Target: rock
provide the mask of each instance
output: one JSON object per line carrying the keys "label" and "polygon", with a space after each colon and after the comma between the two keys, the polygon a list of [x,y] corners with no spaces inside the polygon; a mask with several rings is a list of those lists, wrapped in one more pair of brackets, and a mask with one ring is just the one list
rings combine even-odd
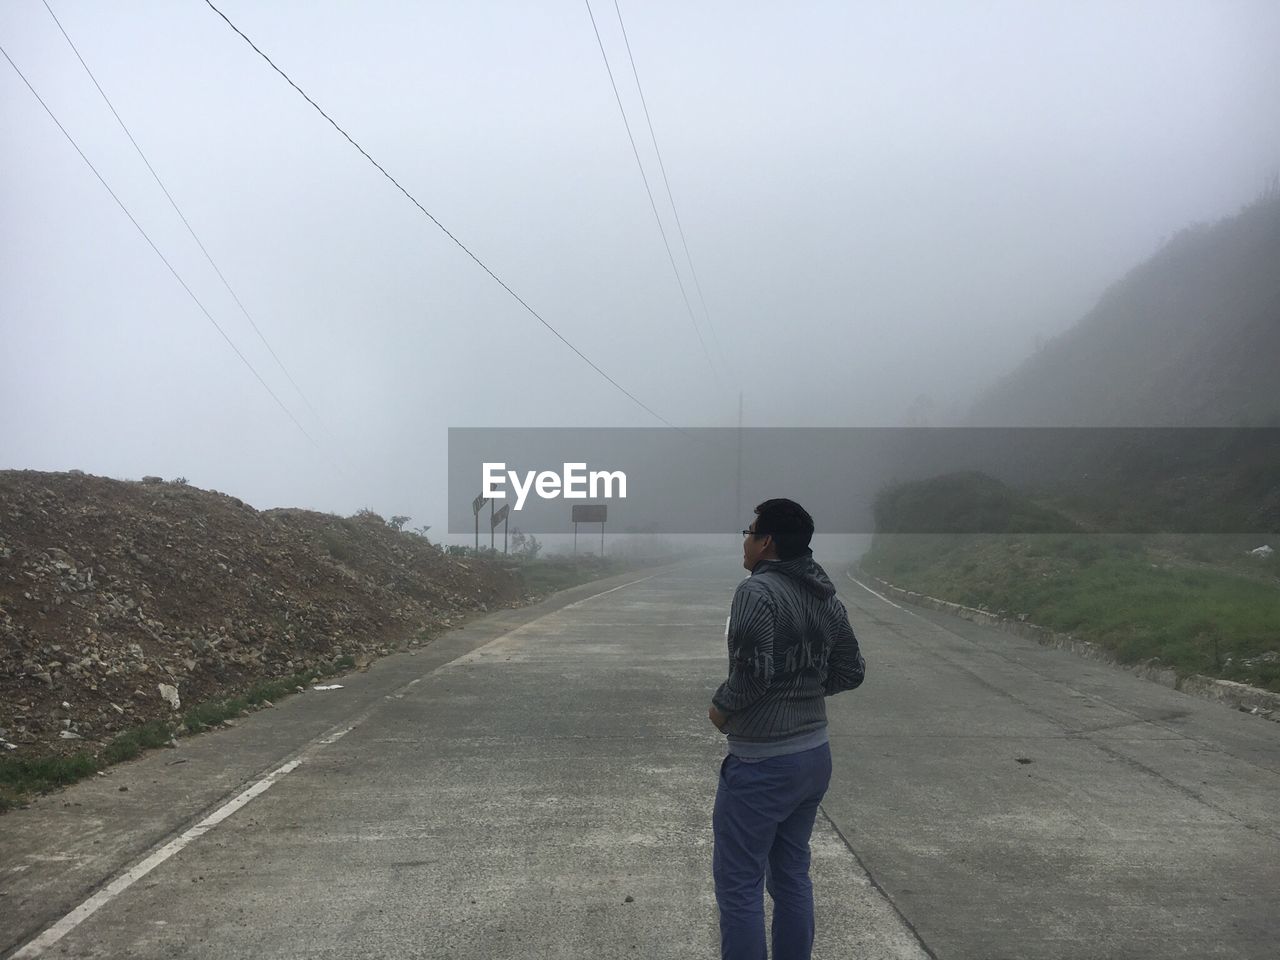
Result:
{"label": "rock", "polygon": [[[188,702],[223,699],[258,682],[325,666],[342,653],[361,660],[353,668],[367,670],[372,659],[429,641],[406,642],[414,624],[435,628],[442,617],[465,620],[472,608],[500,609],[520,599],[514,579],[478,559],[462,567],[439,547],[388,534],[383,523],[356,524],[307,511],[258,511],[225,495],[168,484],[161,486],[29,471],[6,471],[0,513],[0,593],[0,657],[9,669],[0,671],[1,739],[27,754],[27,742],[53,747],[53,753],[75,751],[58,737],[63,728],[93,743],[133,723],[180,717],[160,684],[173,688],[181,712]],[[341,572],[329,563],[329,540],[345,553]],[[70,710],[59,707],[58,693],[73,704]]]}
{"label": "rock", "polygon": [[176,711],[180,708],[180,700],[177,688],[174,685],[162,683],[157,685],[161,697],[167,701],[172,709]]}
{"label": "rock", "polygon": [[79,740],[83,738],[80,735],[70,730],[63,729],[59,734],[60,738],[66,740]]}

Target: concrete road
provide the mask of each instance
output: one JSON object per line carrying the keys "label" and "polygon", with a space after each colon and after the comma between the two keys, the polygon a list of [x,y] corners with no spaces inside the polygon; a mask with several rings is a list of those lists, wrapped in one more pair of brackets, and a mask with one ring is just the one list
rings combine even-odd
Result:
{"label": "concrete road", "polygon": [[[188,740],[0,819],[0,951],[25,957],[715,957],[719,940],[710,873],[710,814],[724,740],[705,719],[708,698],[725,673],[723,629],[729,596],[742,572],[729,560],[692,563],[578,588],[532,610],[505,612],[340,681],[343,689],[296,696],[230,730]],[[835,774],[812,840],[818,916],[816,958],[1274,957],[1280,938],[1280,789],[1280,727],[967,622],[898,608],[845,579],[840,585],[870,664],[865,687],[829,701]]]}

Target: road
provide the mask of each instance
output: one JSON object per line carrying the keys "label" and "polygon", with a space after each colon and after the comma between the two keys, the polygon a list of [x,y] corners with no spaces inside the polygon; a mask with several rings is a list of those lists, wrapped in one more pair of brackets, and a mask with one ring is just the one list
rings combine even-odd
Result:
{"label": "road", "polygon": [[[0,949],[8,956],[153,957],[693,958],[719,955],[712,879],[710,814],[724,741],[706,719],[706,704],[725,672],[724,617],[740,571],[731,560],[693,562],[580,587],[532,610],[504,612],[339,681],[342,689],[295,696],[226,730],[190,739],[0,819]],[[867,684],[828,702],[835,773],[812,840],[818,930],[814,958],[1270,958],[1280,940],[1280,725],[1201,701],[1096,663],[941,614],[901,608],[842,578],[840,587],[868,660]]]}

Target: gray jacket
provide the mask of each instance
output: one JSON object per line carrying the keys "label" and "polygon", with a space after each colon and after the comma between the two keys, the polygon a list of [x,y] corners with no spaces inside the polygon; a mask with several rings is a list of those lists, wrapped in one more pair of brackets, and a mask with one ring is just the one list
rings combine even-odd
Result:
{"label": "gray jacket", "polygon": [[744,747],[788,740],[826,728],[825,697],[860,686],[865,676],[865,662],[845,610],[828,575],[808,551],[794,559],[761,561],[734,592],[728,630],[729,677],[714,693],[712,703],[729,718],[724,728],[732,749],[736,741]]}

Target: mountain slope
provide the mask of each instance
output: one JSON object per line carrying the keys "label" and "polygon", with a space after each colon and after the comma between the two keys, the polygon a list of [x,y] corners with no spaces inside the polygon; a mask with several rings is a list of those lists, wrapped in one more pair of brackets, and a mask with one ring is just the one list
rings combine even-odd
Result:
{"label": "mountain slope", "polygon": [[1069,426],[1280,426],[1280,197],[1272,195],[1213,225],[1188,228],[1108,290],[1085,318],[1024,363],[974,402],[970,425]]}

